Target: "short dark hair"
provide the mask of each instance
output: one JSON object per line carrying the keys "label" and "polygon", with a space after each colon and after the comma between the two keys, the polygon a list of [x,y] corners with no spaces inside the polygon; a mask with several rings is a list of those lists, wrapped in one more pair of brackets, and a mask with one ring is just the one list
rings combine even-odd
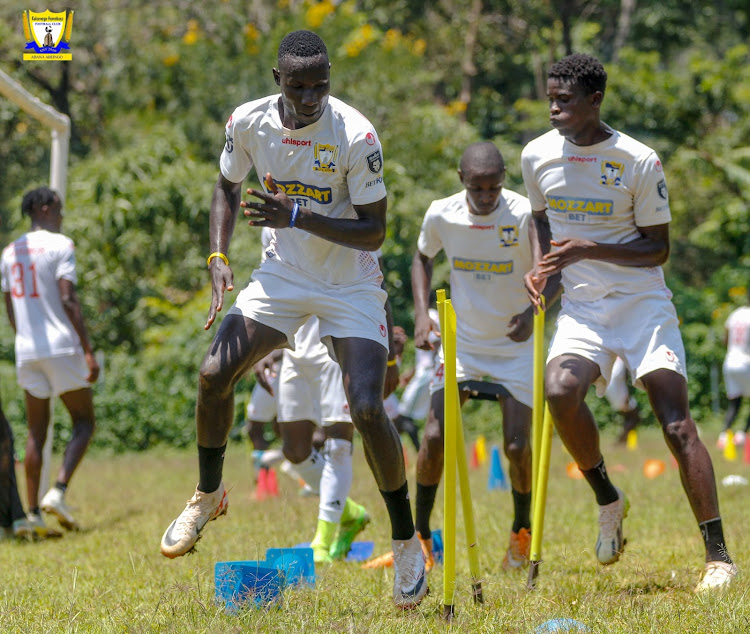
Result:
{"label": "short dark hair", "polygon": [[53,204],[58,195],[55,191],[47,187],[40,187],[26,193],[23,197],[21,207],[22,215],[25,214],[31,216],[34,211],[45,205],[49,205]]}
{"label": "short dark hair", "polygon": [[494,143],[487,141],[473,143],[468,146],[463,153],[459,165],[460,172],[464,173],[471,168],[483,167],[491,169],[497,169],[498,173],[505,171],[504,159]]}
{"label": "short dark hair", "polygon": [[598,91],[603,94],[606,88],[607,74],[599,60],[591,55],[580,53],[575,53],[564,58],[552,65],[548,72],[548,78],[561,78],[570,79],[582,87],[590,94]]}
{"label": "short dark hair", "polygon": [[288,33],[282,40],[279,46],[278,53],[278,62],[280,66],[283,61],[289,58],[313,58],[322,55],[328,60],[328,53],[324,42],[316,33],[306,30],[298,30]]}

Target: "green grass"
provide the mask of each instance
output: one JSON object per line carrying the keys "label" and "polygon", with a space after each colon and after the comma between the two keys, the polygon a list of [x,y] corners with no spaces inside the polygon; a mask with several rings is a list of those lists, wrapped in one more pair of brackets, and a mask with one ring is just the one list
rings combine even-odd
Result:
{"label": "green grass", "polygon": [[[355,564],[339,563],[319,571],[315,588],[287,590],[280,609],[250,610],[228,616],[213,600],[213,567],[216,561],[262,558],[267,546],[288,546],[311,539],[316,521],[317,500],[297,497],[295,484],[281,475],[282,498],[260,502],[252,501],[252,472],[245,448],[232,444],[225,464],[225,481],[231,489],[229,515],[209,525],[195,555],[171,561],[159,555],[159,541],[164,528],[180,512],[196,481],[197,463],[195,453],[164,450],[113,457],[90,454],[83,463],[67,496],[85,530],[43,543],[0,542],[0,631],[5,632],[396,632],[441,631],[442,569],[439,565],[430,577],[431,593],[417,611],[401,615],[391,604],[392,570],[362,570]],[[593,549],[597,530],[595,501],[585,482],[567,478],[564,467],[570,460],[556,439],[553,446],[543,558],[537,591],[524,591],[525,574],[504,574],[500,567],[512,518],[510,494],[487,490],[487,466],[471,473],[486,605],[471,605],[464,535],[459,532],[457,616],[451,629],[462,632],[531,632],[548,619],[568,617],[586,624],[592,632],[750,632],[749,578],[741,573],[730,590],[710,596],[696,596],[692,591],[702,569],[703,543],[660,434],[653,429],[641,431],[637,453],[614,447],[610,434],[601,440],[614,481],[627,492],[632,507],[624,529],[629,542],[621,562],[605,569],[596,564]],[[750,548],[750,489],[718,486],[728,545],[742,571]],[[368,505],[374,520],[362,537],[375,540],[377,553],[389,548],[388,523],[384,507],[358,447],[352,496]],[[734,472],[750,478],[750,465],[726,462],[713,446],[716,434],[705,434],[719,479]],[[641,474],[645,458],[661,458],[668,464],[664,475],[649,481]],[[432,526],[442,526],[441,493]],[[409,481],[413,490],[415,457],[410,452]]]}

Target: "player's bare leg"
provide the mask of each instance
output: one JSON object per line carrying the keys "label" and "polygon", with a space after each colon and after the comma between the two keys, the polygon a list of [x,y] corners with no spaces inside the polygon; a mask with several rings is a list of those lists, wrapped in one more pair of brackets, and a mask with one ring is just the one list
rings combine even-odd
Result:
{"label": "player's bare leg", "polygon": [[398,607],[409,608],[418,604],[426,594],[427,588],[424,557],[414,527],[408,494],[403,453],[398,433],[386,415],[383,403],[383,393],[387,353],[383,346],[373,341],[359,338],[333,339],[334,349],[342,370],[344,385],[352,419],[363,440],[365,455],[385,502],[391,520],[395,575],[394,592],[394,601]]}
{"label": "player's bare leg", "polygon": [[196,415],[200,479],[194,494],[181,514],[168,528],[162,537],[161,553],[171,558],[183,555],[192,550],[206,524],[226,512],[228,504],[222,480],[223,462],[227,439],[232,424],[234,411],[234,386],[249,368],[273,350],[286,344],[287,337],[277,330],[238,315],[226,315],[204,358],[200,371]]}
{"label": "player's bare leg", "polygon": [[42,450],[46,440],[50,416],[50,399],[39,399],[25,391],[26,410],[28,427],[28,433],[24,463],[26,476],[27,500],[29,512],[39,514],[39,494],[42,460]]}
{"label": "player's bare leg", "polygon": [[[665,439],[679,466],[681,480],[704,540],[707,566],[699,590],[724,585],[730,582],[737,572],[725,544],[712,462],[708,451],[698,436],[695,423],[689,412],[687,382],[683,376],[670,370],[660,369],[641,377],[649,397],[654,412],[662,427]],[[706,581],[708,574],[712,579]]]}
{"label": "player's bare leg", "polygon": [[504,452],[509,461],[509,474],[514,505],[514,520],[511,529],[510,542],[502,563],[503,570],[524,568],[529,562],[531,520],[530,516],[532,467],[530,439],[532,412],[531,408],[511,397],[500,398],[503,415]]}
{"label": "player's bare leg", "polygon": [[576,461],[584,476],[594,492],[599,506],[599,534],[596,546],[596,552],[599,562],[606,565],[616,562],[620,558],[625,542],[622,533],[622,520],[627,515],[629,504],[623,492],[613,486],[609,478],[599,446],[599,433],[592,414],[584,400],[589,388],[600,374],[598,364],[573,354],[563,354],[549,361],[545,372],[545,394],[557,431],[566,447]]}

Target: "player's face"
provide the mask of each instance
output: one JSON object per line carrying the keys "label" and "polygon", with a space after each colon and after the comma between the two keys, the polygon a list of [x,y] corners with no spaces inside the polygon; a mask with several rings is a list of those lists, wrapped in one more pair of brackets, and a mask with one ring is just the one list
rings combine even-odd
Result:
{"label": "player's face", "polygon": [[330,64],[326,56],[321,55],[314,58],[287,58],[279,69],[274,69],[274,76],[281,89],[281,98],[284,111],[284,125],[293,129],[300,128],[316,122],[322,115],[327,105],[330,92]]}
{"label": "player's face", "polygon": [[504,182],[505,171],[485,171],[470,167],[463,172],[459,171],[459,176],[467,192],[467,202],[472,214],[479,215],[488,215],[494,211],[497,206]]}
{"label": "player's face", "polygon": [[575,143],[576,139],[587,133],[594,127],[599,127],[599,107],[603,96],[601,92],[588,93],[576,83],[569,80],[554,77],[547,80],[547,92],[549,103],[550,124],[565,137]]}

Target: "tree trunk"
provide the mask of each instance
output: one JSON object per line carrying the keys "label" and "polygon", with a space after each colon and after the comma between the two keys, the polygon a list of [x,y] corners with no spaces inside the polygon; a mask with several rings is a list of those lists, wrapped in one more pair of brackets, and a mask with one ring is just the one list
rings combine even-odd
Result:
{"label": "tree trunk", "polygon": [[472,94],[472,81],[477,72],[476,66],[474,62],[474,56],[477,40],[478,30],[482,12],[482,0],[473,0],[469,15],[469,22],[467,26],[464,42],[464,53],[461,65],[462,79],[459,100],[465,106],[459,115],[462,120],[466,121],[468,107],[470,103]]}
{"label": "tree trunk", "polygon": [[614,41],[612,59],[616,62],[619,56],[619,52],[627,40],[631,26],[632,16],[636,7],[637,0],[621,0],[620,11],[616,33]]}

